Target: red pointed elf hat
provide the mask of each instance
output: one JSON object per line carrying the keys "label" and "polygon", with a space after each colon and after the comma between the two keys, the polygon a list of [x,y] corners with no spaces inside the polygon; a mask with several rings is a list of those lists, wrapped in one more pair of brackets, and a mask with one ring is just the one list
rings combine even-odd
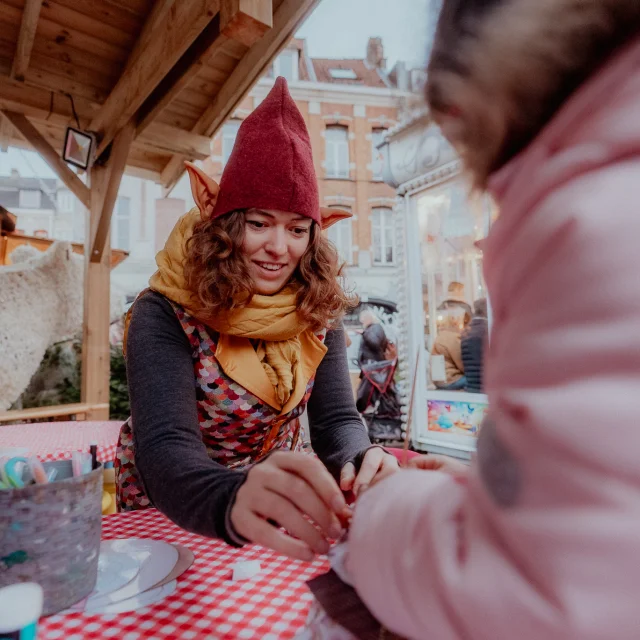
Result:
{"label": "red pointed elf hat", "polygon": [[215,218],[238,209],[256,208],[297,213],[310,218],[325,228],[340,220],[352,216],[349,212],[331,208],[321,208],[310,139],[304,120],[289,92],[285,77],[278,77],[272,89],[264,100],[243,122],[239,129],[233,150],[222,175],[217,200],[211,216]]}

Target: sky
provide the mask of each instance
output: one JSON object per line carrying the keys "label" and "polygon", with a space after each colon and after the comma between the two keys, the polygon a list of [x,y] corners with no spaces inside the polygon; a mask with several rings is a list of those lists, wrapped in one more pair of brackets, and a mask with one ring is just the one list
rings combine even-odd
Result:
{"label": "sky", "polygon": [[296,35],[307,40],[308,51],[312,57],[323,58],[361,58],[365,56],[368,37],[377,36],[382,38],[389,69],[399,60],[420,64],[424,62],[426,46],[425,39],[429,22],[428,9],[432,0],[321,0],[319,5],[303,25]]}
{"label": "sky", "polygon": [[[428,9],[432,0],[321,0],[320,4],[302,26],[296,35],[306,39],[309,55],[319,58],[364,58],[369,37],[381,36],[389,69],[399,60],[406,61],[413,67],[424,63],[429,17]],[[12,168],[16,168],[24,176],[56,177],[52,171],[36,153],[12,148],[6,153],[0,152],[0,175],[9,175]]]}

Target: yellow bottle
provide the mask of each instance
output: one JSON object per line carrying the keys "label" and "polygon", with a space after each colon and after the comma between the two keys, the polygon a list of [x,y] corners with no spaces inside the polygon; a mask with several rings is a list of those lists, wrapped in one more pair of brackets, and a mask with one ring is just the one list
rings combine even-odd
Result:
{"label": "yellow bottle", "polygon": [[112,461],[104,464],[103,475],[103,488],[102,511],[102,515],[108,515],[116,513],[116,494],[115,471]]}

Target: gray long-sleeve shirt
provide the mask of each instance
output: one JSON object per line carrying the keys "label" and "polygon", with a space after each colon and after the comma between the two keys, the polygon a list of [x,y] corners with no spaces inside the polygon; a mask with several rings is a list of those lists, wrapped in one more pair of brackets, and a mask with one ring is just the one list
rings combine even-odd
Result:
{"label": "gray long-sleeve shirt", "polygon": [[[127,372],[130,396],[136,465],[151,501],[156,507],[182,528],[203,535],[222,538],[231,543],[237,542],[237,537],[229,528],[227,512],[246,476],[246,471],[229,469],[209,459],[200,433],[196,397],[196,385],[191,346],[171,305],[162,295],[149,290],[134,304],[127,340]],[[367,432],[355,407],[348,370],[344,333],[341,327],[328,331],[325,342],[328,350],[317,370],[314,387],[308,405],[311,443],[318,456],[337,479],[346,462],[353,462],[358,468],[367,449],[371,447]]]}

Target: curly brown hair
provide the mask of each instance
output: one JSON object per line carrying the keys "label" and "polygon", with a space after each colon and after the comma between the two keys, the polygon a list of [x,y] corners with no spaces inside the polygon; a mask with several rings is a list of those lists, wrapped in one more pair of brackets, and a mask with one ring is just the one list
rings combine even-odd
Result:
{"label": "curly brown hair", "polygon": [[[247,304],[255,293],[247,260],[242,250],[245,228],[245,210],[237,210],[214,219],[197,223],[187,243],[184,269],[188,287],[197,295],[207,314],[214,315],[227,312]],[[343,266],[340,262],[336,249],[321,232],[318,224],[314,222],[311,227],[309,244],[292,278],[299,286],[297,297],[297,311],[302,323],[315,332],[332,326],[347,310],[357,305],[357,298],[344,290]]]}

